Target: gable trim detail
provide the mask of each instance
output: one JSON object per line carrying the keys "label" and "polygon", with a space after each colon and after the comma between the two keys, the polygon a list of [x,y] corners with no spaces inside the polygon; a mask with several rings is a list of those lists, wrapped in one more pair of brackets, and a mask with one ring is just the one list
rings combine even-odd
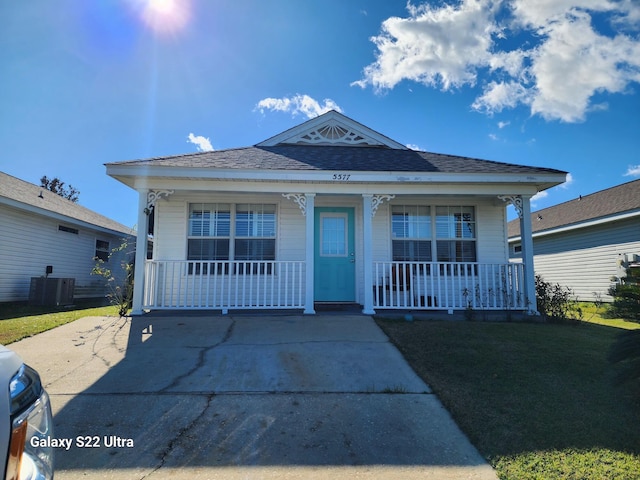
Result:
{"label": "gable trim detail", "polygon": [[395,149],[408,150],[407,147],[355,121],[334,110],[332,110],[257,144],[258,147],[266,147],[280,145],[323,145],[370,146],[385,147]]}

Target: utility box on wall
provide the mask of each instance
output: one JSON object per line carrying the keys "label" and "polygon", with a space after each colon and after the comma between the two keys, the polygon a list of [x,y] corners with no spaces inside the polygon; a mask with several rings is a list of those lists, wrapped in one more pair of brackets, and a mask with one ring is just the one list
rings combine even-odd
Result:
{"label": "utility box on wall", "polygon": [[53,306],[68,305],[73,303],[74,298],[75,278],[59,278],[37,277],[32,277],[30,286],[29,303],[32,305]]}

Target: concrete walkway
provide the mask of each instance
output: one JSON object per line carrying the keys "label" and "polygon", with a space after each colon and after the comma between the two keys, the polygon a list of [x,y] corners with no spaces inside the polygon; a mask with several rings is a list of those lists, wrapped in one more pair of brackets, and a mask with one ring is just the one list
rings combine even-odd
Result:
{"label": "concrete walkway", "polygon": [[149,315],[130,319],[89,317],[10,345],[26,362],[38,370],[51,397],[54,414],[55,437],[70,444],[56,449],[56,478],[159,479],[168,477],[177,479],[368,478],[497,479],[495,473],[463,435],[430,389],[419,379],[369,316],[354,315],[282,316],[226,315]]}

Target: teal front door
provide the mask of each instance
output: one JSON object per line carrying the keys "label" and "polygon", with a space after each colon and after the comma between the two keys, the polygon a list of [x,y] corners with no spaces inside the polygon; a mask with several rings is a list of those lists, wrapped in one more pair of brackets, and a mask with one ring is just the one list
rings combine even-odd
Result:
{"label": "teal front door", "polygon": [[354,235],[354,209],[343,207],[317,207],[315,211],[315,232],[314,301],[335,302],[355,302],[355,266]]}

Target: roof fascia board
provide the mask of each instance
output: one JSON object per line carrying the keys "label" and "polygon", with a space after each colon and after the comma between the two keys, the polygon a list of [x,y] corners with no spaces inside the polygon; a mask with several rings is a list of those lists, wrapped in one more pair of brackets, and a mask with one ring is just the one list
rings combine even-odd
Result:
{"label": "roof fascia board", "polygon": [[117,236],[128,235],[135,235],[135,231],[133,229],[129,233],[111,229],[93,224],[49,210],[38,207],[4,197],[0,197],[0,203],[11,207],[31,213],[44,216],[54,220],[74,225],[79,227]]}
{"label": "roof fascia board", "polygon": [[245,192],[258,193],[280,193],[293,191],[297,192],[331,194],[396,194],[456,196],[463,195],[474,195],[493,196],[498,204],[505,204],[497,199],[498,195],[534,195],[535,187],[525,184],[471,183],[448,183],[436,182],[422,183],[408,182],[404,183],[344,182],[314,182],[302,181],[262,182],[242,180],[223,180],[217,181],[159,178],[139,178],[132,187],[138,191],[147,190],[170,190],[186,192],[226,192],[241,193]]}
{"label": "roof fascia board", "polygon": [[113,177],[134,177],[138,178],[160,177],[180,179],[203,179],[273,181],[335,181],[334,175],[348,175],[348,183],[365,182],[392,183],[428,183],[432,182],[453,183],[510,183],[534,185],[560,184],[565,181],[565,175],[552,173],[526,174],[493,174],[485,173],[481,174],[426,172],[369,172],[342,170],[248,170],[169,167],[130,166],[119,165],[108,167],[107,174]]}
{"label": "roof fascia board", "polygon": [[[633,210],[635,211],[626,212],[622,214],[617,214],[577,223],[570,225],[554,228],[533,233],[532,238],[542,237],[559,233],[610,223],[640,216],[640,210]],[[520,234],[519,236],[510,237],[509,242],[519,241],[521,238]]]}

